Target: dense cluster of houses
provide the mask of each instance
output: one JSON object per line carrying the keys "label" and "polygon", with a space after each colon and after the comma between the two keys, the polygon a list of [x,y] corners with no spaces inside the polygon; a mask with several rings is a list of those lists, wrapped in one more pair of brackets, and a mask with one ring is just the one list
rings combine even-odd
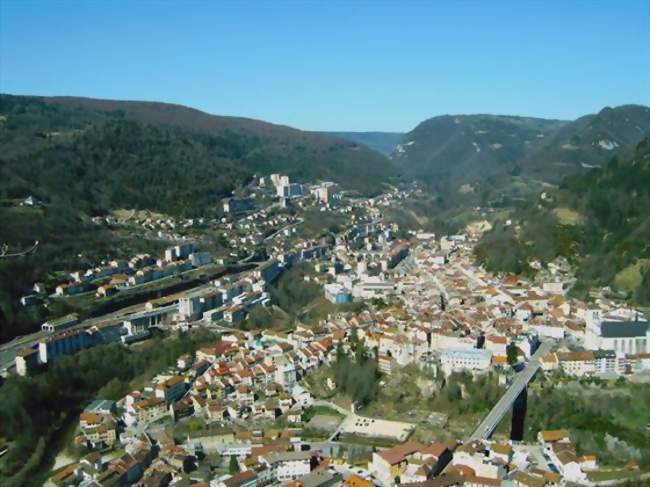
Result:
{"label": "dense cluster of houses", "polygon": [[[75,271],[69,274],[69,280],[54,286],[53,295],[59,297],[71,296],[94,291],[97,297],[108,297],[113,295],[121,289],[136,286],[174,275],[211,263],[213,257],[207,252],[199,251],[193,242],[182,242],[166,249],[163,256],[156,259],[147,254],[138,254],[127,260],[116,259],[102,262],[98,265],[85,270]],[[34,294],[23,296],[21,301],[25,306],[41,303],[48,291],[43,283],[35,283],[33,287]]]}
{"label": "dense cluster of houses", "polygon": [[263,418],[274,419],[282,415],[286,416],[289,423],[299,423],[303,410],[311,405],[313,399],[310,393],[297,384],[300,379],[331,359],[335,343],[334,334],[326,329],[317,334],[308,329],[292,340],[278,340],[270,336],[255,336],[249,333],[237,336],[227,335],[214,344],[200,348],[194,356],[180,356],[175,370],[157,376],[150,385],[128,394],[121,403],[124,408],[123,420],[129,427],[171,416],[174,420],[191,415],[202,418],[208,423],[221,424],[241,418]]}
{"label": "dense cluster of houses", "polygon": [[[474,486],[509,485],[532,487],[586,481],[588,473],[598,468],[595,455],[578,455],[568,430],[540,431],[537,445],[515,445],[510,442],[479,441],[456,445],[407,441],[390,448],[377,448],[362,476],[332,467],[338,460],[329,448],[307,449],[290,429],[302,425],[305,411],[315,400],[298,381],[334,360],[338,344],[347,350],[352,333],[377,355],[379,371],[387,376],[412,363],[437,373],[505,371],[514,349],[515,361],[524,362],[534,354],[542,340],[557,341],[556,350],[540,358],[541,369],[578,377],[630,374],[650,369],[650,328],[642,314],[601,301],[593,308],[566,296],[566,272],[549,265],[542,282],[530,282],[512,274],[497,279],[474,264],[473,251],[478,235],[472,232],[438,238],[432,233],[413,232],[409,241],[397,239],[398,225],[381,223],[381,210],[410,194],[399,189],[346,205],[340,200],[337,185],[324,183],[308,188],[276,173],[255,183],[254,190],[279,199],[282,205],[303,205],[308,191],[323,209],[349,215],[349,225],[337,234],[315,240],[296,240],[297,216],[254,208],[254,195],[224,200],[224,212],[240,217],[221,220],[227,245],[247,253],[266,241],[268,260],[253,270],[223,277],[188,293],[166,311],[176,325],[217,322],[239,323],[255,305],[269,305],[268,284],[296,262],[309,262],[313,269],[305,278],[321,284],[326,298],[336,305],[358,300],[372,300],[373,305],[360,312],[337,313],[313,326],[300,325],[288,332],[263,331],[228,334],[192,354],[179,357],[175,366],[160,373],[142,388],[132,391],[115,404],[92,404],[81,414],[77,443],[96,450],[122,443],[126,453],[105,463],[93,453],[53,475],[49,485],[209,485],[213,487],[253,487],[274,484],[308,487],[343,485],[347,487],[467,485]],[[112,287],[137,285],[162,276],[161,272],[206,264],[212,259],[187,242],[169,248],[158,262],[143,254],[127,262],[115,262],[71,276],[73,280],[60,294],[74,294],[76,284],[107,282],[96,289],[107,295]],[[68,330],[76,317],[67,317],[51,324],[51,333],[38,348],[19,351],[15,367],[27,376],[48,358],[82,349],[96,339],[96,330]],[[237,459],[237,472],[216,476],[206,484],[192,479],[191,473],[208,453]],[[188,432],[183,442],[175,441],[162,434],[153,439],[152,426],[177,422],[193,416],[209,426],[204,430]],[[155,308],[124,321],[129,336],[137,336],[163,313]],[[242,425],[285,418],[287,430],[249,430]]]}

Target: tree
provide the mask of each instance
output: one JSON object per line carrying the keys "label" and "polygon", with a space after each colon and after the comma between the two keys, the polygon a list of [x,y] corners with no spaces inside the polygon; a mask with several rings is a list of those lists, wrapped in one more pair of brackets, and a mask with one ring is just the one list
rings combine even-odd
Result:
{"label": "tree", "polygon": [[357,328],[354,325],[350,330],[350,335],[349,340],[353,347],[354,348],[358,342],[359,341]]}
{"label": "tree", "polygon": [[366,349],[365,345],[363,341],[356,343],[355,356],[355,361],[358,365],[362,365],[365,363],[366,359]]}
{"label": "tree", "polygon": [[518,348],[514,342],[512,342],[508,345],[507,350],[507,358],[508,364],[512,366],[516,364],[518,361]]}
{"label": "tree", "polygon": [[231,455],[230,459],[229,468],[229,472],[232,476],[233,475],[239,472],[239,465],[237,459],[235,455]]}

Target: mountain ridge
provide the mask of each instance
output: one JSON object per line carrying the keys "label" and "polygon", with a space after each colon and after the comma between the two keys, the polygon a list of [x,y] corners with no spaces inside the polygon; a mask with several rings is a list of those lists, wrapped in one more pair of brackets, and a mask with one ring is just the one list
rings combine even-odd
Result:
{"label": "mountain ridge", "polygon": [[557,181],[563,172],[549,165],[566,164],[568,173],[579,169],[580,164],[603,164],[613,155],[622,155],[632,152],[636,144],[644,137],[650,134],[650,109],[642,105],[629,104],[616,107],[605,107],[597,113],[583,116],[571,121],[518,116],[482,114],[470,115],[442,115],[424,120],[404,136],[404,142],[398,146],[392,156],[407,173],[415,177],[430,178],[444,177],[457,182],[468,182],[489,175],[522,170]]}
{"label": "mountain ridge", "polygon": [[385,155],[390,156],[405,134],[402,132],[367,131],[357,132],[353,131],[331,131],[322,133],[342,138],[364,145]]}
{"label": "mountain ridge", "polygon": [[[10,120],[3,125],[8,129],[20,123],[21,136],[25,141],[34,134],[29,132],[49,132],[77,130],[83,136],[83,130],[110,122],[114,124],[129,121],[154,127],[158,130],[185,131],[177,137],[190,137],[195,142],[206,146],[197,152],[213,158],[212,165],[235,163],[238,170],[251,176],[255,173],[284,172],[296,180],[304,182],[315,179],[331,179],[345,186],[365,192],[376,191],[382,181],[396,175],[395,169],[388,158],[366,147],[345,139],[248,118],[212,115],[193,108],[168,103],[110,100],[75,97],[21,97],[10,95],[0,95],[0,113]],[[27,150],[33,145],[31,141],[20,147],[12,147],[13,151]],[[5,144],[12,144],[10,130],[5,130]]]}

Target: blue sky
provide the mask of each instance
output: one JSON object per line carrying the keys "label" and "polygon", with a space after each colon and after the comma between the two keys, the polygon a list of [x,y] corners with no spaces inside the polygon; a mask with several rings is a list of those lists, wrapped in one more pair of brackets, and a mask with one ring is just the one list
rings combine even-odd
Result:
{"label": "blue sky", "polygon": [[650,104],[650,1],[459,1],[455,2],[375,1],[241,1],[237,2],[161,1],[58,1],[0,0],[0,92],[16,94],[73,95],[119,99],[155,100],[184,104],[215,114],[246,116],[312,130],[409,130],[425,118],[446,113],[500,113],[570,119],[609,106],[631,103]]}

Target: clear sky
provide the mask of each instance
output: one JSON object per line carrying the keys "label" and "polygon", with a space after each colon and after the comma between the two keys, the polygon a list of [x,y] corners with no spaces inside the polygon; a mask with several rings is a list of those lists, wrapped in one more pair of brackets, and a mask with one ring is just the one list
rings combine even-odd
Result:
{"label": "clear sky", "polygon": [[500,113],[570,119],[609,106],[631,103],[650,104],[650,0],[574,1],[361,1],[233,1],[229,2],[169,1],[56,1],[0,0],[0,92],[16,94],[71,95],[107,98],[166,101],[187,105],[215,114],[246,116],[312,130],[375,130],[408,131],[425,118],[446,113]]}

